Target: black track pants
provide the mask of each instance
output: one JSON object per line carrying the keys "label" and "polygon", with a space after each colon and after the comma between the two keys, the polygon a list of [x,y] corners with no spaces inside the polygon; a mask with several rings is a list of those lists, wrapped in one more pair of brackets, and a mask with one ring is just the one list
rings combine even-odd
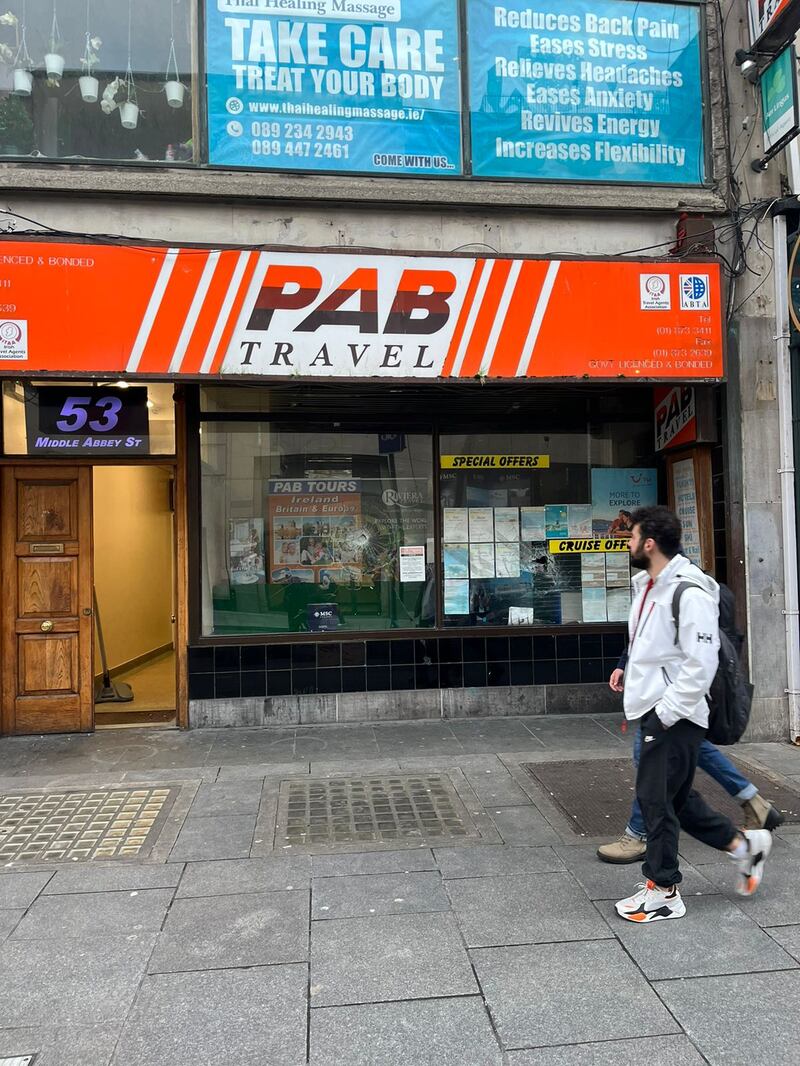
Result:
{"label": "black track pants", "polygon": [[641,720],[642,742],[636,785],[637,795],[647,827],[647,851],[642,869],[645,877],[663,888],[679,883],[682,879],[678,864],[678,845],[680,829],[713,848],[724,851],[739,832],[731,821],[711,808],[692,787],[700,745],[705,736],[705,729],[683,719],[665,731],[655,712],[651,711]]}

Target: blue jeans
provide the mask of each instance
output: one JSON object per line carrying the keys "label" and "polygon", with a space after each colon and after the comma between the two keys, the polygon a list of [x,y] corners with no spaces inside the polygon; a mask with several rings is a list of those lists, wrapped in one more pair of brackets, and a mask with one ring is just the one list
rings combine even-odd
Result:
{"label": "blue jeans", "polygon": [[[698,766],[715,780],[732,796],[743,803],[757,794],[757,788],[742,775],[729,758],[725,755],[708,740],[704,740],[699,748]],[[626,830],[627,834],[640,840],[646,840],[646,826],[638,800],[634,798],[629,821]],[[634,765],[638,766],[642,742],[641,729],[637,727],[634,743],[633,755]]]}

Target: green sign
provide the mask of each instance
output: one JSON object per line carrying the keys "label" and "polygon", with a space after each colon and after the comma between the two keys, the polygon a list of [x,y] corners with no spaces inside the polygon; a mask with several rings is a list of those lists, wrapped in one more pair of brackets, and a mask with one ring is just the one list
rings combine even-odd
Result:
{"label": "green sign", "polygon": [[788,47],[766,68],[760,79],[764,133],[764,147],[766,152],[770,152],[778,145],[792,139],[798,132],[797,97],[794,48]]}

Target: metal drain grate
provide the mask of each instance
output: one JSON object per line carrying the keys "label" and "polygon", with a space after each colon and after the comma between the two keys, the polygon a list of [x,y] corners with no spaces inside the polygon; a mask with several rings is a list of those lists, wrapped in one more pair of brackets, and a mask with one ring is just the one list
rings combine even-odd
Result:
{"label": "metal drain grate", "polygon": [[178,790],[169,788],[137,788],[129,789],[0,794],[0,862],[26,861],[55,862],[140,858],[149,852],[172,805]]}
{"label": "metal drain grate", "polygon": [[309,780],[295,779],[282,782],[278,808],[276,846],[299,845],[329,845],[366,843],[403,845],[475,837],[479,834],[451,779],[445,774],[414,774]]}

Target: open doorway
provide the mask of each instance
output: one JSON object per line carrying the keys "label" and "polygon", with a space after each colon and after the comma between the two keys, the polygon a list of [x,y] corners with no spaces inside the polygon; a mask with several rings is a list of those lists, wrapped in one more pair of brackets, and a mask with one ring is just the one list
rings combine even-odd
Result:
{"label": "open doorway", "polygon": [[174,725],[176,714],[175,609],[175,541],[172,468],[153,465],[95,466],[93,470],[93,543],[95,606],[95,728],[158,724]]}

